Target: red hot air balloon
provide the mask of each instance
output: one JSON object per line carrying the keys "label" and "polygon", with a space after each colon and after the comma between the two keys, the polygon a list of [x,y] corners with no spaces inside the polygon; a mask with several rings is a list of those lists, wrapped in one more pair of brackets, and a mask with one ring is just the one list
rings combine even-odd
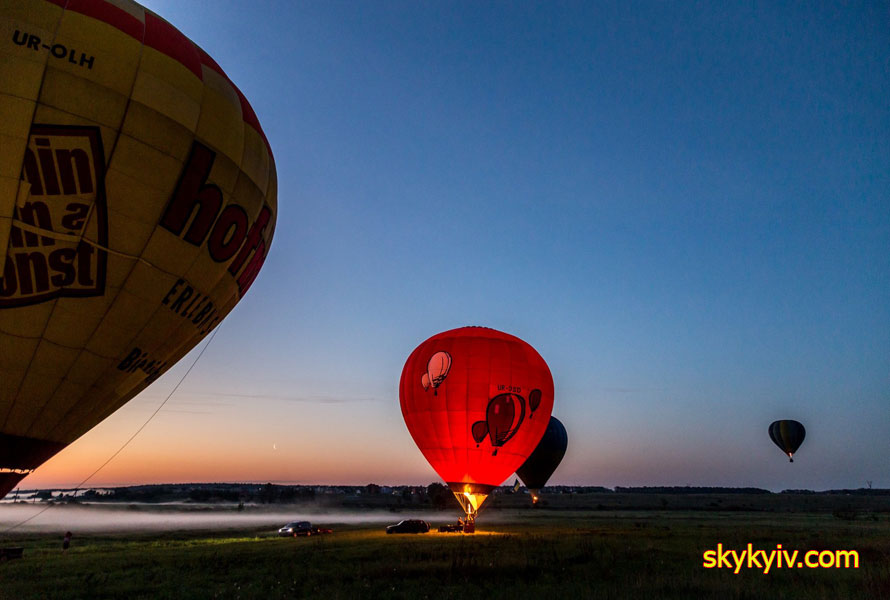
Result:
{"label": "red hot air balloon", "polygon": [[546,430],[553,404],[554,391],[551,373],[543,358],[529,344],[514,336],[484,327],[465,327],[437,334],[420,344],[408,357],[401,376],[400,389],[401,408],[408,429],[421,451],[442,479],[448,484],[470,519],[474,518],[489,493],[520,467],[534,450]]}

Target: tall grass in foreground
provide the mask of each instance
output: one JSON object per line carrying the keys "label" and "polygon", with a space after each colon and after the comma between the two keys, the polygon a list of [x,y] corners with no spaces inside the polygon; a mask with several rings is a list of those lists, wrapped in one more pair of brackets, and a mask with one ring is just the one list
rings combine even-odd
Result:
{"label": "tall grass in foreground", "polygon": [[[0,564],[0,598],[5,600],[37,598],[325,598],[572,598],[803,598],[807,599],[890,598],[890,520],[884,513],[875,521],[843,521],[828,515],[769,515],[746,513],[605,513],[570,515],[543,512],[531,519],[486,526],[477,535],[441,534],[386,536],[380,527],[341,529],[330,535],[294,539],[273,537],[269,532],[173,533],[160,536],[82,536],[64,556],[58,540],[25,536],[12,542],[25,546],[25,559]],[[788,550],[856,549],[860,556],[860,569],[778,569],[768,573],[744,569],[737,575],[726,569],[703,569],[701,553],[718,545],[742,550],[749,542],[759,549],[772,550],[778,543]]]}

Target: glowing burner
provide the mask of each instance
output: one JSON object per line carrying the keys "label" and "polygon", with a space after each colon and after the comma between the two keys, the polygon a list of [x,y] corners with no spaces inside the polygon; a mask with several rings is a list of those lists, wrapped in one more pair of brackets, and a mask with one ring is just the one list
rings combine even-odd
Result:
{"label": "glowing burner", "polygon": [[487,493],[472,493],[468,491],[454,492],[454,494],[464,510],[468,519],[475,519],[479,509],[486,499],[488,495]]}

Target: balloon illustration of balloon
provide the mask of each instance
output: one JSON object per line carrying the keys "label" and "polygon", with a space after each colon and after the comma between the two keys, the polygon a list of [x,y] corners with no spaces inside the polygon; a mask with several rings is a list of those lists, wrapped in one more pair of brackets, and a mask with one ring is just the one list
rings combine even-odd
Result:
{"label": "balloon illustration of balloon", "polygon": [[530,491],[534,504],[538,502],[540,489],[544,487],[561,462],[567,450],[567,433],[565,428],[559,420],[551,416],[546,431],[534,451],[516,472],[518,476]]}
{"label": "balloon illustration of balloon", "polygon": [[530,392],[529,397],[530,419],[539,406],[541,401],[541,391],[536,389]]}
{"label": "balloon illustration of balloon", "polygon": [[[435,335],[420,344],[407,359],[400,379],[400,401],[403,416],[410,434],[427,460],[456,496],[469,519],[473,520],[489,493],[522,465],[537,445],[544,433],[553,405],[553,380],[548,366],[535,349],[519,338],[493,329],[478,327],[463,327]],[[431,394],[425,389],[423,376],[425,372],[433,382],[436,376],[442,376],[437,394]],[[529,399],[536,390],[537,410],[544,418],[529,419]],[[447,368],[430,371],[431,358],[436,357],[436,365],[444,364],[443,354],[448,355]]]}
{"label": "balloon illustration of balloon", "polygon": [[[486,410],[486,419],[473,424],[471,430],[478,445],[488,434],[493,448],[493,455],[496,455],[498,447],[502,446],[513,437],[521,425],[525,417],[525,401],[519,394],[498,394],[490,401]],[[532,393],[537,392],[540,396],[540,390],[535,389]]]}
{"label": "balloon illustration of balloon", "polygon": [[437,396],[437,389],[444,381],[447,376],[451,366],[452,359],[449,353],[441,351],[433,355],[428,362],[427,369],[425,376],[428,383],[425,388],[432,386]]}
{"label": "balloon illustration of balloon", "polygon": [[132,0],[9,0],[0,7],[4,69],[0,84],[2,143],[0,147],[0,453],[0,498],[34,469],[134,397],[203,339],[247,292],[263,264],[273,237],[277,210],[276,169],[269,145],[249,103],[216,62],[169,23]]}
{"label": "balloon illustration of balloon", "polygon": [[769,435],[771,439],[789,458],[789,462],[793,462],[793,455],[798,449],[803,442],[806,434],[804,426],[796,420],[780,420],[772,422],[769,428]]}

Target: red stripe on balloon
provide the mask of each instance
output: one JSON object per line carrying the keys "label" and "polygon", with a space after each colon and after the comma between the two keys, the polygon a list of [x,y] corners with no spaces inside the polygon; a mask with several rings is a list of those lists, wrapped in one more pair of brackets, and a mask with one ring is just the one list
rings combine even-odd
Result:
{"label": "red stripe on balloon", "polygon": [[154,14],[146,11],[145,45],[154,49],[179,62],[202,80],[201,59],[194,44],[181,32],[166,21]]}
{"label": "red stripe on balloon", "polygon": [[136,39],[142,41],[144,33],[144,23],[127,12],[103,0],[69,0],[65,9],[100,20],[114,27]]}
{"label": "red stripe on balloon", "polygon": [[271,148],[257,117],[254,111],[242,93],[231,81],[219,65],[210,56],[172,25],[145,9],[145,23],[105,0],[43,0],[87,16],[94,18],[110,25],[177,61],[202,80],[201,65],[207,66],[224,77],[238,94],[244,122],[252,127],[260,134],[270,155],[272,155]]}
{"label": "red stripe on balloon", "polygon": [[223,70],[214,59],[207,54],[202,48],[195,46],[198,52],[200,57],[201,64],[207,66],[218,73],[224,77],[228,80],[228,77]]}
{"label": "red stripe on balloon", "polygon": [[232,84],[239,97],[241,105],[243,118],[245,122],[253,127],[260,135],[271,155],[271,151],[269,143],[254,111],[246,98],[238,88]]}
{"label": "red stripe on balloon", "polygon": [[238,95],[242,111],[242,117],[245,123],[253,127],[261,136],[270,154],[271,154],[271,148],[257,117],[254,111],[244,95],[236,85],[229,78],[216,61],[200,48],[196,47],[200,55],[202,64],[213,70],[225,78]]}

